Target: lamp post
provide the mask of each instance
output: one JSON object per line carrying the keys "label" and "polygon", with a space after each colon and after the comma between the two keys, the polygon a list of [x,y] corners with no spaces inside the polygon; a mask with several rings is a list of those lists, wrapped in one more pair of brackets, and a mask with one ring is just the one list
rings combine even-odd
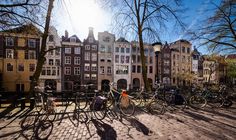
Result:
{"label": "lamp post", "polygon": [[156,80],[159,84],[160,80],[159,82],[160,78],[159,80],[159,75],[158,68],[159,70],[158,61],[158,55],[161,50],[161,48],[162,44],[159,42],[154,43],[152,45],[155,53],[156,61],[156,69],[155,82]]}

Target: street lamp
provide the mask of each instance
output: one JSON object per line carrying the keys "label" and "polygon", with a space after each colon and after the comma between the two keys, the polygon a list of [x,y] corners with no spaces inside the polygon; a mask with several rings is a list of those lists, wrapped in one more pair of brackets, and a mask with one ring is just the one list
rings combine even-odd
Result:
{"label": "street lamp", "polygon": [[156,72],[155,79],[159,84],[159,78],[158,67],[159,69],[158,64],[158,55],[161,50],[162,43],[161,42],[157,42],[152,44],[155,54],[156,58]]}

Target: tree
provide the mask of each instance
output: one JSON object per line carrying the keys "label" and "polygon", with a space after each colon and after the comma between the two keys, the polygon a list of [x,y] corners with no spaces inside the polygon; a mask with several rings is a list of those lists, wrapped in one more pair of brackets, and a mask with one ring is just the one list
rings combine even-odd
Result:
{"label": "tree", "polygon": [[202,46],[207,46],[210,51],[220,53],[218,52],[231,53],[235,53],[236,51],[236,1],[234,0],[222,0],[222,2],[218,5],[214,3],[212,3],[215,8],[213,10],[213,14],[202,21],[197,28],[193,29],[195,31],[188,31],[191,35],[193,40],[198,40],[200,41]]}
{"label": "tree", "polygon": [[120,1],[112,0],[101,0],[104,5],[109,5],[114,13],[114,21],[113,26],[117,29],[115,30],[119,31],[123,36],[124,34],[137,37],[138,39],[140,50],[142,69],[142,74],[146,90],[150,91],[151,89],[150,85],[147,78],[147,73],[145,61],[144,50],[144,40],[151,42],[156,41],[160,41],[160,37],[163,32],[166,32],[167,22],[174,18],[177,24],[183,25],[179,19],[177,15],[178,10],[176,8],[180,5],[179,0],[165,1],[167,0],[118,0]]}
{"label": "tree", "polygon": [[39,26],[43,27],[41,18],[43,13],[45,12],[44,6],[46,1],[44,0],[1,0],[0,3],[0,30],[3,30],[11,28],[16,27],[23,25],[27,23],[33,23],[38,25]]}

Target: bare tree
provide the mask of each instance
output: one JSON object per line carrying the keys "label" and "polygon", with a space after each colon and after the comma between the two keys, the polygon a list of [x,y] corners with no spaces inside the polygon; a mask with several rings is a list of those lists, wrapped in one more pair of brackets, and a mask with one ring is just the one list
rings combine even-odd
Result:
{"label": "bare tree", "polygon": [[220,53],[218,52],[231,53],[235,53],[236,51],[236,1],[234,0],[222,0],[222,2],[218,5],[214,3],[212,3],[214,7],[213,12],[213,13],[214,14],[200,22],[204,24],[199,24],[199,26],[192,31],[188,31],[192,35],[192,39],[196,40],[200,40],[202,46],[207,46],[210,51]]}
{"label": "bare tree", "polygon": [[3,30],[11,28],[16,27],[23,25],[27,23],[32,23],[37,24],[37,25],[42,27],[43,22],[41,19],[41,18],[43,14],[41,14],[46,12],[45,8],[46,0],[5,0],[1,0],[0,3],[0,29]]}
{"label": "bare tree", "polygon": [[160,37],[163,33],[167,32],[166,27],[167,29],[167,22],[174,21],[178,24],[183,25],[179,19],[177,15],[177,8],[180,4],[180,0],[174,0],[170,1],[166,0],[118,0],[120,1],[112,0],[99,0],[103,2],[102,4],[107,5],[111,7],[114,14],[114,21],[113,26],[117,28],[115,29],[120,32],[121,35],[128,35],[133,37],[137,37],[139,42],[140,51],[142,67],[142,74],[146,90],[150,91],[151,89],[150,85],[147,78],[147,73],[145,61],[144,50],[144,41],[149,42],[160,41]]}

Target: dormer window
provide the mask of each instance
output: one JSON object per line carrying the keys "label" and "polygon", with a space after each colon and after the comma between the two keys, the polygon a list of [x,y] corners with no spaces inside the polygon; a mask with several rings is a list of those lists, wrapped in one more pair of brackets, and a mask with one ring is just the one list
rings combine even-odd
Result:
{"label": "dormer window", "polygon": [[71,37],[70,40],[70,42],[76,42],[76,38],[75,37]]}

